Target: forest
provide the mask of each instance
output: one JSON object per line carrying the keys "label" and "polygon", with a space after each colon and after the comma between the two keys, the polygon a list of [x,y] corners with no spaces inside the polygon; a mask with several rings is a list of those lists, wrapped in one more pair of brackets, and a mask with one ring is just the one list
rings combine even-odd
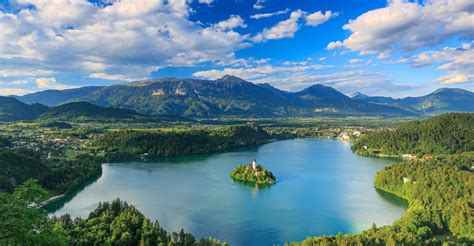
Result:
{"label": "forest", "polygon": [[353,146],[353,150],[362,155],[369,155],[377,153],[392,155],[409,154],[416,154],[420,155],[429,154],[451,154],[474,150],[474,113],[449,113],[434,117],[428,120],[415,121],[403,123],[391,131],[380,131],[368,133],[360,138]]}
{"label": "forest", "polygon": [[12,192],[15,186],[22,183],[27,180],[32,178],[38,180],[41,185],[55,194],[61,194],[69,191],[81,183],[90,178],[101,174],[101,158],[84,155],[78,155],[74,160],[58,159],[51,159],[47,160],[41,159],[38,153],[23,149],[15,150],[0,150],[0,191]]}
{"label": "forest", "polygon": [[137,159],[141,155],[146,154],[149,158],[164,157],[193,154],[205,154],[223,151],[239,147],[261,144],[279,137],[278,135],[271,135],[257,126],[244,125],[242,126],[232,126],[210,130],[204,129],[178,130],[162,131],[164,130],[128,130],[110,131],[106,133],[94,143],[100,149],[105,151],[108,160],[116,160]]}

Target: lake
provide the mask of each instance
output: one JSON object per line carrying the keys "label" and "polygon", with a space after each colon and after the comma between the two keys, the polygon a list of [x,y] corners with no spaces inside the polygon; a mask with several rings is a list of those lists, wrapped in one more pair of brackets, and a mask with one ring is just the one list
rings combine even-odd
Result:
{"label": "lake", "polygon": [[[57,215],[68,213],[74,216],[86,217],[98,205],[99,201],[110,201],[118,197],[134,205],[150,219],[159,221],[160,225],[169,231],[176,231],[182,228],[198,237],[211,236],[236,245],[269,245],[286,242],[303,240],[309,235],[337,234],[340,230],[344,233],[354,233],[370,228],[373,222],[378,226],[390,224],[404,214],[407,204],[402,200],[374,189],[373,180],[376,172],[397,161],[388,159],[361,157],[352,153],[349,142],[324,139],[295,139],[275,142],[249,149],[206,156],[184,157],[150,163],[135,162],[103,164],[103,174],[97,179],[82,187],[76,192],[50,205],[51,213]],[[251,162],[256,156],[257,162],[274,173],[278,182],[270,186],[258,186],[239,183],[232,180],[229,174],[236,165]]]}

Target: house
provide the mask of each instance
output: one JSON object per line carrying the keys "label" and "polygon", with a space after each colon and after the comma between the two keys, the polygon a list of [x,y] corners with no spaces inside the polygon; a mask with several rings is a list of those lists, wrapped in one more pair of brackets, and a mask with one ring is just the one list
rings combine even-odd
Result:
{"label": "house", "polygon": [[144,153],[140,155],[140,159],[142,160],[146,160],[149,154],[150,153]]}
{"label": "house", "polygon": [[257,163],[255,157],[253,161],[252,162],[252,163],[246,165],[246,167],[253,170],[257,172]]}

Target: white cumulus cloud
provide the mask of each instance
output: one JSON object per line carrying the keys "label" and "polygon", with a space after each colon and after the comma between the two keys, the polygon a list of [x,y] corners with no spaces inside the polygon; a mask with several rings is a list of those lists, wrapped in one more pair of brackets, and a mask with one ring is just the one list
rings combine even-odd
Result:
{"label": "white cumulus cloud", "polygon": [[466,74],[460,73],[449,73],[451,74],[444,75],[437,78],[436,81],[437,81],[443,84],[444,84],[463,83],[468,81],[469,79],[469,78]]}
{"label": "white cumulus cloud", "polygon": [[263,42],[269,40],[279,39],[293,37],[298,30],[300,26],[298,22],[299,22],[300,18],[304,16],[304,12],[300,10],[296,10],[291,13],[289,19],[282,21],[278,23],[274,26],[268,29],[266,28],[260,33],[256,35],[253,39],[256,42]]}
{"label": "white cumulus cloud", "polygon": [[244,21],[240,16],[236,15],[231,15],[229,18],[229,19],[219,22],[213,26],[219,30],[225,31],[228,30],[232,30],[238,27],[244,28],[247,27],[247,26]]}
{"label": "white cumulus cloud", "polygon": [[332,50],[343,46],[342,42],[340,41],[333,41],[329,43],[326,48],[329,50]]}
{"label": "white cumulus cloud", "polygon": [[338,12],[334,13],[330,11],[326,11],[324,14],[320,11],[318,11],[306,16],[306,24],[310,26],[315,26],[320,25],[329,20],[329,19],[338,15]]}
{"label": "white cumulus cloud", "polygon": [[[132,0],[112,1],[106,6],[95,5],[85,0],[21,0],[20,11],[13,13],[0,12],[0,66],[4,67],[8,66],[8,70],[0,69],[0,76],[41,76],[58,73],[121,75],[126,74],[128,78],[138,78],[149,77],[152,72],[167,66],[190,66],[205,62],[218,61],[246,46],[246,37],[233,29],[247,26],[239,16],[231,16],[228,20],[205,27],[202,23],[190,21],[188,18],[192,11],[187,0]],[[35,64],[35,70],[31,69],[31,64]]]}
{"label": "white cumulus cloud", "polygon": [[402,1],[394,1],[384,8],[372,10],[365,13],[343,26],[343,29],[351,31],[352,34],[342,42],[332,42],[328,45],[328,49],[343,46],[351,50],[359,52],[363,54],[378,53],[385,53],[385,58],[391,51],[398,50],[414,50],[423,47],[435,46],[452,37],[458,37],[462,39],[472,39],[474,32],[474,1],[466,0],[434,0],[432,1],[426,1],[422,4]]}
{"label": "white cumulus cloud", "polygon": [[57,90],[61,90],[75,88],[75,86],[70,86],[61,84],[57,82],[55,78],[51,77],[46,77],[42,78],[37,78],[35,79],[36,85],[37,88],[41,90],[52,89]]}
{"label": "white cumulus cloud", "polygon": [[458,47],[445,47],[440,50],[428,50],[417,55],[406,61],[415,67],[421,67],[439,63],[437,70],[446,71],[449,73],[439,77],[434,81],[445,84],[474,82],[474,49],[471,43],[465,43]]}

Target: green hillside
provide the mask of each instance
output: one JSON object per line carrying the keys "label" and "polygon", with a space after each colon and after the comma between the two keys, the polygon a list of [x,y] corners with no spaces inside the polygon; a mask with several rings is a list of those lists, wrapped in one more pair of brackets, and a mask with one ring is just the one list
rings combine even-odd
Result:
{"label": "green hillside", "polygon": [[22,102],[14,98],[10,97],[6,97],[0,96],[0,121],[6,121],[29,120],[33,120],[37,118],[41,114],[48,110],[48,107],[40,104],[35,104],[29,105]]}
{"label": "green hillside", "polygon": [[91,120],[95,121],[106,120],[111,120],[118,119],[116,120],[131,119],[129,120],[135,119],[146,118],[146,117],[131,110],[123,109],[112,108],[102,107],[86,102],[73,102],[51,108],[46,112],[40,115],[40,119],[72,120],[85,120],[83,121]]}
{"label": "green hillside", "polygon": [[0,191],[12,191],[15,186],[22,183],[27,180],[32,178],[38,180],[42,186],[58,194],[68,191],[75,187],[85,180],[93,176],[101,173],[100,160],[87,156],[79,156],[73,160],[51,159],[53,160],[41,160],[38,153],[21,149],[15,150],[0,150]]}
{"label": "green hillside", "polygon": [[112,122],[116,121],[127,122],[157,122],[180,121],[188,121],[188,119],[177,116],[158,115],[150,116],[140,114],[132,110],[126,109],[103,107],[86,102],[72,102],[51,108],[47,111],[39,116],[40,120],[68,121],[85,122],[93,121],[94,122]]}
{"label": "green hillside", "polygon": [[357,140],[353,147],[353,149],[361,154],[366,154],[377,153],[394,155],[405,154],[450,154],[468,151],[474,151],[474,113],[448,113],[425,120],[409,122],[401,124],[391,131],[384,131],[368,133]]}
{"label": "green hillside", "polygon": [[158,130],[154,131],[129,130],[113,131],[109,131],[98,139],[95,143],[95,145],[106,152],[108,158],[113,160],[136,159],[146,153],[146,158],[175,156],[191,154],[204,154],[227,150],[234,148],[265,143],[277,136],[271,136],[265,131],[257,127],[245,126],[232,126],[214,130],[204,130],[162,131]]}

